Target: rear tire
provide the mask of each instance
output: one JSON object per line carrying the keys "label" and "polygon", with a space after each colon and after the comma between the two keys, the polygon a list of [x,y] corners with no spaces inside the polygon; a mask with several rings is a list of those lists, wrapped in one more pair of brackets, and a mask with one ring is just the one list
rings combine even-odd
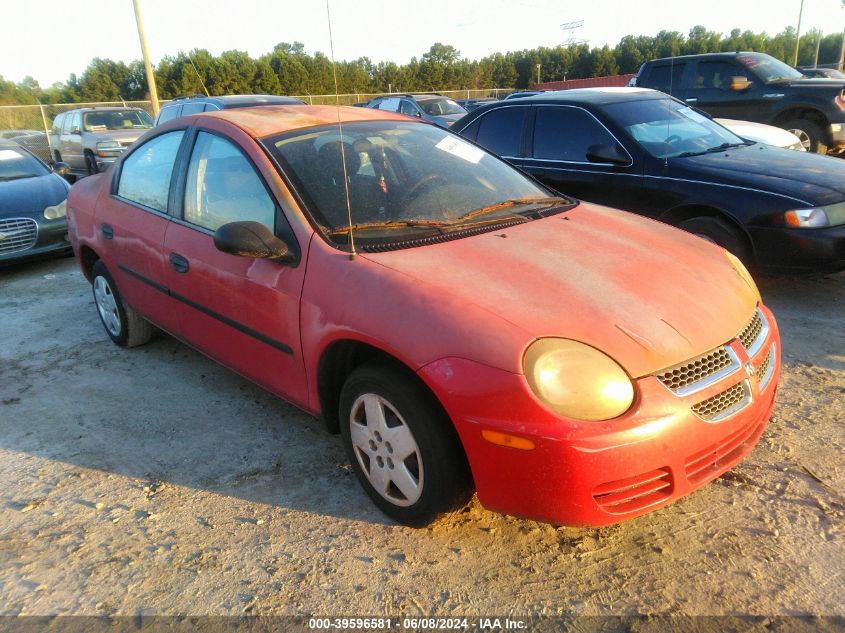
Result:
{"label": "rear tire", "polygon": [[826,154],[828,149],[822,128],[812,120],[803,118],[801,119],[795,119],[784,122],[780,127],[789,131],[798,136],[807,151],[822,154]]}
{"label": "rear tire", "polygon": [[122,347],[136,347],[149,341],[153,333],[153,328],[151,324],[138,314],[122,300],[116,284],[104,263],[99,259],[92,268],[92,285],[96,307],[102,323],[108,335],[115,344]]}
{"label": "rear tire", "polygon": [[399,523],[413,527],[423,527],[434,521],[439,515],[465,505],[473,493],[472,479],[462,446],[451,422],[430,392],[403,371],[380,364],[368,364],[355,369],[346,380],[340,396],[340,425],[344,444],[356,475],[367,494],[384,513]]}
{"label": "rear tire", "polygon": [[730,252],[738,258],[747,266],[751,264],[751,252],[744,237],[733,227],[725,221],[717,217],[703,216],[689,219],[682,222],[678,225],[680,228],[718,245]]}

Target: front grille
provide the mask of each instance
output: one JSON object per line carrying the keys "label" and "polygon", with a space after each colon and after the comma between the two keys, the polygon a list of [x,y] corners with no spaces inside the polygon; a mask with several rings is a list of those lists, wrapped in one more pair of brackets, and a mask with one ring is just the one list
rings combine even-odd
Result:
{"label": "front grille", "polygon": [[693,406],[692,411],[701,419],[707,421],[718,421],[723,419],[745,407],[750,401],[751,392],[747,381],[743,381],[716,395]]}
{"label": "front grille", "polygon": [[757,308],[752,318],[738,336],[740,342],[747,352],[750,357],[754,357],[766,341],[769,330],[769,326],[767,321],[761,310]]}
{"label": "front grille", "polygon": [[34,220],[27,218],[12,218],[0,220],[0,251],[0,255],[29,249],[36,243],[37,237],[37,225]]}
{"label": "front grille", "polygon": [[716,477],[738,460],[750,449],[751,445],[762,432],[763,423],[756,423],[752,422],[728,436],[718,443],[688,457],[685,461],[685,471],[688,481],[695,485]]}
{"label": "front grille", "polygon": [[739,367],[739,362],[734,360],[725,347],[721,347],[696,359],[666,370],[662,373],[657,375],[658,379],[667,387],[674,392],[683,395],[692,391],[689,387],[714,376],[723,373],[723,370],[734,367]]}
{"label": "front grille", "polygon": [[670,497],[673,489],[671,475],[668,468],[662,468],[625,479],[603,484],[594,489],[592,496],[601,508],[612,514],[624,514],[637,511],[654,505]]}
{"label": "front grille", "polygon": [[776,349],[774,344],[772,344],[763,361],[758,368],[756,373],[760,391],[762,391],[767,386],[773,374]]}

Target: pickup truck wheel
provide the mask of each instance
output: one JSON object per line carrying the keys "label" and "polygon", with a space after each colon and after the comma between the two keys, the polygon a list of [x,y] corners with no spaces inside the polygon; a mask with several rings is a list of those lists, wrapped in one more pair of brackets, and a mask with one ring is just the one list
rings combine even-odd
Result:
{"label": "pickup truck wheel", "polygon": [[784,123],[780,126],[800,138],[802,144],[807,151],[826,155],[828,148],[824,141],[824,134],[820,126],[813,121],[806,119],[794,119]]}
{"label": "pickup truck wheel", "polygon": [[122,301],[116,284],[102,261],[97,261],[92,268],[92,284],[95,303],[101,320],[108,335],[115,344],[122,347],[133,347],[141,345],[149,341],[153,332],[152,325]]}
{"label": "pickup truck wheel", "polygon": [[723,220],[716,217],[706,216],[702,217],[695,217],[682,222],[677,226],[723,248],[730,252],[740,259],[744,264],[749,265],[751,258],[751,252],[745,240],[736,229]]}
{"label": "pickup truck wheel", "polygon": [[89,175],[93,175],[99,172],[95,157],[90,153],[85,153],[85,159],[86,167]]}
{"label": "pickup truck wheel", "polygon": [[451,423],[431,395],[409,377],[382,365],[364,365],[354,370],[347,379],[340,397],[341,432],[348,456],[358,479],[368,495],[382,511],[397,522],[413,527],[422,527],[431,523],[441,514],[464,505],[472,493],[471,478],[464,453]]}

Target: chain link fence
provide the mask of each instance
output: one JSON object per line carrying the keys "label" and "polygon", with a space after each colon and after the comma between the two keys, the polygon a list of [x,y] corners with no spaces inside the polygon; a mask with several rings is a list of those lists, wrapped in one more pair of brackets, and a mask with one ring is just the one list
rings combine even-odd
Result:
{"label": "chain link fence", "polygon": [[[152,117],[153,111],[151,101],[113,101],[105,102],[24,105],[8,105],[0,106],[0,141],[13,141],[25,147],[46,162],[52,162],[55,154],[51,144],[50,131],[56,117],[63,112],[83,107],[128,107],[145,109]],[[348,94],[298,95],[296,97],[310,105],[353,105],[357,103],[364,103],[375,97],[384,95],[389,93],[352,93]],[[439,94],[455,99],[467,99],[488,97],[501,98],[514,91],[514,89],[491,88],[493,89],[454,90],[440,91]],[[169,101],[163,100],[159,105],[163,105]]]}

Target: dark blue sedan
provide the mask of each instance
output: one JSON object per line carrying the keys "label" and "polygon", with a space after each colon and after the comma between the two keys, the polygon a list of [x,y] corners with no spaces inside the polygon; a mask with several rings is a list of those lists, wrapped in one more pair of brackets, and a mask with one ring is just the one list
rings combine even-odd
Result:
{"label": "dark blue sedan", "polygon": [[483,146],[555,190],[592,202],[631,211],[672,224],[722,246],[758,270],[770,273],[831,272],[845,270],[845,160],[768,146],[739,137],[686,104],[660,92],[637,88],[602,88],[553,92],[482,106],[453,125],[451,130]]}
{"label": "dark blue sedan", "polygon": [[17,144],[0,144],[0,264],[70,251],[71,247],[67,237],[67,217],[66,200],[70,186],[59,174]]}

